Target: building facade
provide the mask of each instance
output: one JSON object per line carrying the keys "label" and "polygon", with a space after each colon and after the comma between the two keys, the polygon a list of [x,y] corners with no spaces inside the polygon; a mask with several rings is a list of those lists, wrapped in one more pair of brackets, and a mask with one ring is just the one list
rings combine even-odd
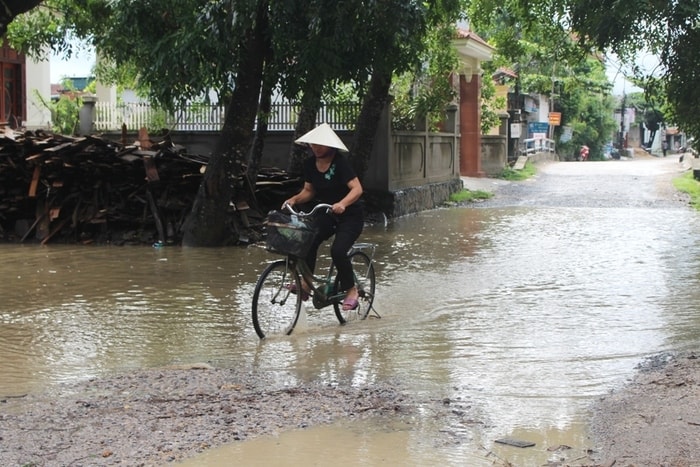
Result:
{"label": "building facade", "polygon": [[36,61],[26,57],[13,49],[3,42],[0,51],[0,124],[14,128],[25,128],[30,129],[49,128],[51,119],[50,112],[37,96],[41,96],[46,102],[50,101],[51,94],[50,83],[50,65],[48,61]]}

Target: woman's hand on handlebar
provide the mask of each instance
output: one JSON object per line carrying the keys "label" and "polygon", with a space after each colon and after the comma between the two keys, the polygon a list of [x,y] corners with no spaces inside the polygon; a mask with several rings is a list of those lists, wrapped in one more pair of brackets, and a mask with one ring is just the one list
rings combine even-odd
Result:
{"label": "woman's hand on handlebar", "polygon": [[346,208],[342,203],[334,203],[330,209],[334,214],[339,215],[343,214],[345,212]]}
{"label": "woman's hand on handlebar", "polygon": [[333,206],[329,205],[330,204],[321,203],[315,206],[312,210],[308,212],[298,211],[295,210],[292,203],[288,201],[283,202],[282,209],[286,210],[293,214],[298,215],[303,217],[308,216],[314,214],[318,211],[324,210],[324,212],[328,212],[333,211]]}

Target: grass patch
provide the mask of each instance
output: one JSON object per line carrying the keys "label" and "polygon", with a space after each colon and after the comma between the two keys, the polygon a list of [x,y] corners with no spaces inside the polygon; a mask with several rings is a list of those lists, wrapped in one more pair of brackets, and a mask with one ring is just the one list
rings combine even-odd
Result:
{"label": "grass patch", "polygon": [[488,199],[493,197],[493,193],[485,191],[479,190],[473,190],[464,189],[460,191],[455,193],[450,196],[450,201],[457,203],[473,202],[472,201]]}
{"label": "grass patch", "polygon": [[690,203],[695,210],[700,210],[700,182],[694,179],[692,171],[689,171],[682,176],[674,179],[673,182],[674,187],[680,191],[688,194],[691,198]]}
{"label": "grass patch", "polygon": [[499,176],[499,178],[511,181],[518,181],[525,180],[533,176],[536,172],[535,166],[531,163],[527,162],[522,170],[515,170],[511,167],[507,167],[503,170]]}

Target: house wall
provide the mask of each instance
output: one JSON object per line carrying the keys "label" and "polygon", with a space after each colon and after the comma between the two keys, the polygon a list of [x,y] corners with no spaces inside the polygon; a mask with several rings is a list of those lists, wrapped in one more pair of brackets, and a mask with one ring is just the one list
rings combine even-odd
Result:
{"label": "house wall", "polygon": [[[363,185],[369,203],[391,217],[396,217],[433,208],[445,202],[451,194],[463,188],[459,173],[459,136],[456,130],[456,108],[445,126],[452,131],[439,133],[421,132],[391,132],[390,110],[385,108],[378,128],[368,169],[363,179]],[[271,131],[266,135],[263,153],[262,166],[288,169],[290,147],[293,136],[293,131]],[[210,155],[214,149],[220,132],[173,132],[169,135],[174,143],[184,146],[189,154]],[[353,132],[337,130],[337,134],[348,147],[352,145]],[[121,133],[111,132],[102,136],[115,140],[121,140]],[[137,134],[128,134],[128,143],[137,139]]]}
{"label": "house wall", "polygon": [[491,177],[499,176],[503,171],[507,163],[507,135],[482,135],[481,140],[481,167],[486,176]]}
{"label": "house wall", "polygon": [[26,120],[23,124],[28,130],[43,129],[50,128],[51,116],[50,112],[40,101],[36,96],[37,91],[48,102],[51,98],[50,71],[50,64],[48,60],[40,61],[36,61],[28,57],[26,58],[26,74],[25,78],[26,94],[25,104],[26,114]]}

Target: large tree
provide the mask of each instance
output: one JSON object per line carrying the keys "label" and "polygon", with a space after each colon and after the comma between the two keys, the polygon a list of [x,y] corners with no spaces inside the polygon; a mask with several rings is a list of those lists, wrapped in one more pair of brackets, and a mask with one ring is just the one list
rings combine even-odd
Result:
{"label": "large tree", "polygon": [[[304,125],[312,126],[323,92],[342,82],[354,82],[364,99],[364,107],[356,126],[355,162],[361,174],[366,167],[381,110],[386,101],[393,71],[411,66],[419,56],[421,37],[428,25],[454,18],[458,11],[458,0],[409,1],[401,0],[348,0],[333,2],[326,0],[291,0],[280,2],[261,0],[152,0],[145,2],[129,0],[45,0],[45,8],[36,10],[11,31],[15,46],[39,55],[48,45],[58,52],[71,53],[70,36],[89,39],[105,62],[121,70],[131,69],[153,102],[171,108],[190,99],[200,98],[213,88],[228,103],[224,127],[215,151],[208,165],[192,211],[185,224],[183,242],[189,245],[220,245],[230,238],[227,222],[230,202],[236,195],[253,143],[255,116],[261,103],[266,107],[269,96],[260,97],[263,82],[266,94],[276,83],[284,96],[304,102]],[[261,138],[254,147],[259,155]]]}
{"label": "large tree", "polygon": [[[268,0],[249,1],[163,0],[140,2],[126,0],[77,2],[72,0],[47,0],[44,8],[33,11],[22,24],[13,25],[11,37],[19,47],[37,55],[42,53],[48,43],[56,52],[72,53],[70,37],[87,38],[96,47],[100,56],[111,70],[122,68],[133,70],[138,81],[153,102],[170,109],[189,100],[200,98],[212,89],[217,90],[223,101],[228,103],[223,127],[214,151],[211,156],[191,212],[183,227],[183,243],[194,246],[221,245],[236,238],[230,224],[230,203],[242,179],[241,173],[250,149],[262,78],[263,63],[268,47]],[[30,31],[45,31],[39,41]]]}
{"label": "large tree", "polygon": [[[669,104],[664,113],[683,129],[695,136],[700,136],[700,121],[697,117],[697,110],[700,106],[700,54],[696,53],[700,45],[700,1],[656,0],[642,2],[629,0],[469,0],[474,7],[469,11],[477,18],[483,11],[496,12],[502,16],[501,29],[502,34],[511,34],[514,40],[519,39],[521,28],[508,21],[512,17],[518,18],[519,24],[525,28],[540,27],[545,23],[552,30],[560,29],[574,34],[578,45],[588,52],[613,52],[632,67],[640,85],[647,91],[659,92],[658,83],[664,87],[661,93],[665,95]],[[639,55],[656,54],[660,61],[660,66],[650,72],[634,66]]]}
{"label": "large tree", "polygon": [[4,36],[7,30],[8,25],[13,21],[15,17],[32,9],[39,5],[43,0],[0,0],[0,37]]}
{"label": "large tree", "polygon": [[550,96],[552,110],[562,112],[562,125],[558,127],[555,136],[559,135],[562,127],[566,126],[574,130],[572,140],[560,141],[558,152],[563,155],[575,153],[577,147],[584,144],[590,147],[593,154],[602,154],[601,147],[611,139],[614,125],[612,118],[613,102],[609,95],[610,85],[605,75],[603,65],[595,54],[591,54],[576,41],[566,21],[566,12],[556,0],[470,0],[469,15],[472,25],[497,48],[498,53],[495,61],[497,65],[516,69],[518,77],[514,87],[516,93],[533,93]]}
{"label": "large tree", "polygon": [[566,0],[573,28],[578,31],[585,45],[602,50],[612,50],[633,66],[637,55],[651,53],[657,54],[661,65],[649,75],[644,76],[647,72],[636,67],[636,74],[641,83],[650,94],[658,94],[659,79],[663,87],[663,93],[670,104],[666,109],[668,117],[693,136],[700,136],[700,119],[696,116],[700,107],[700,54],[696,53],[700,45],[700,3],[696,1],[657,1],[643,2],[612,0]]}
{"label": "large tree", "polygon": [[[339,84],[351,83],[362,101],[362,108],[355,127],[355,137],[351,147],[353,163],[361,177],[367,168],[379,119],[389,97],[389,90],[393,75],[418,67],[426,44],[425,38],[431,28],[444,24],[454,25],[461,12],[459,0],[435,0],[426,2],[414,0],[384,0],[369,2],[365,0],[346,0],[332,3],[322,0],[300,0],[281,3],[272,13],[280,20],[274,20],[273,33],[276,54],[294,59],[280,62],[281,87],[286,97],[301,102],[301,111],[296,130],[296,135],[306,132],[314,125],[317,112],[325,97],[331,100]],[[290,169],[299,171],[303,153],[293,146]]]}

